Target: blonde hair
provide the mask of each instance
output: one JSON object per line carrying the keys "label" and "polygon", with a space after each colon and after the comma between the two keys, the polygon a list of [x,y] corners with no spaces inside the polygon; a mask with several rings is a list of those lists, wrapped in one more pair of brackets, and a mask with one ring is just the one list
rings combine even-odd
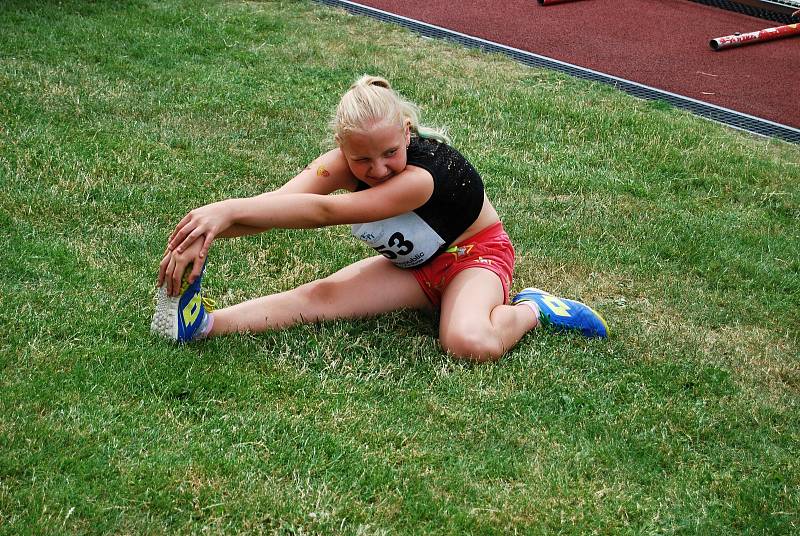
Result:
{"label": "blonde hair", "polygon": [[419,119],[420,113],[419,108],[396,93],[386,79],[376,76],[364,75],[356,81],[342,97],[330,124],[336,144],[341,145],[342,141],[350,132],[362,130],[376,123],[385,122],[409,123],[412,135],[424,138],[431,138],[449,144],[450,140],[444,131],[421,126]]}

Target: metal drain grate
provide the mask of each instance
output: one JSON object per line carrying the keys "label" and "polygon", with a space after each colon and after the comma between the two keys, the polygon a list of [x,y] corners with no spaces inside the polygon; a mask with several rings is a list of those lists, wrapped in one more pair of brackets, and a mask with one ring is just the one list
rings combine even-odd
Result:
{"label": "metal drain grate", "polygon": [[694,2],[720,8],[755,17],[777,22],[783,24],[790,24],[794,22],[791,17],[792,12],[800,8],[800,4],[794,6],[788,2],[784,4],[777,2],[773,2],[761,0],[742,0],[738,1],[726,0],[689,0]]}
{"label": "metal drain grate", "polygon": [[629,94],[647,100],[660,100],[676,107],[741,130],[760,135],[779,138],[796,143],[800,143],[800,129],[795,128],[644,85],[529,52],[471,36],[345,0],[314,0],[319,3],[342,8],[354,14],[368,16],[384,22],[388,22],[408,28],[426,37],[450,40],[468,47],[504,54],[525,65],[550,69],[565,73],[578,78],[608,84]]}

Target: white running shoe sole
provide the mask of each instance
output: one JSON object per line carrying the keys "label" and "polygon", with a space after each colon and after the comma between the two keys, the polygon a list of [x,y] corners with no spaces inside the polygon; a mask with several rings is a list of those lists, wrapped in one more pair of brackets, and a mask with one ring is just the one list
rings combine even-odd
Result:
{"label": "white running shoe sole", "polygon": [[155,311],[151,323],[151,332],[174,341],[178,340],[178,309],[180,297],[172,297],[167,294],[167,289],[166,284],[158,289],[156,297],[157,299]]}

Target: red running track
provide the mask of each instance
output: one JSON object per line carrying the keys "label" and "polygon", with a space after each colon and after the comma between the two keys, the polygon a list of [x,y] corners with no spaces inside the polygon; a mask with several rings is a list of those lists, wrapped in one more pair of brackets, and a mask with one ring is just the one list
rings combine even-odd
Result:
{"label": "red running track", "polygon": [[715,52],[708,46],[711,38],[774,27],[777,23],[684,0],[580,0],[543,7],[533,0],[353,0],[360,4],[576,65],[792,127],[800,129],[800,36]]}

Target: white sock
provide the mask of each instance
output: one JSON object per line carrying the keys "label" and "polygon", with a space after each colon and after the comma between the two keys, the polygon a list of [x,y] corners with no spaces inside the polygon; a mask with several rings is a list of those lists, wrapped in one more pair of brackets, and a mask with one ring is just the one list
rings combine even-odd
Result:
{"label": "white sock", "polygon": [[206,338],[210,332],[213,327],[214,322],[214,318],[212,313],[206,312],[204,317],[198,330],[192,340],[198,340]]}
{"label": "white sock", "polygon": [[540,310],[538,306],[534,301],[530,300],[526,300],[515,305],[523,305],[527,306],[533,311],[538,323],[540,318]]}

